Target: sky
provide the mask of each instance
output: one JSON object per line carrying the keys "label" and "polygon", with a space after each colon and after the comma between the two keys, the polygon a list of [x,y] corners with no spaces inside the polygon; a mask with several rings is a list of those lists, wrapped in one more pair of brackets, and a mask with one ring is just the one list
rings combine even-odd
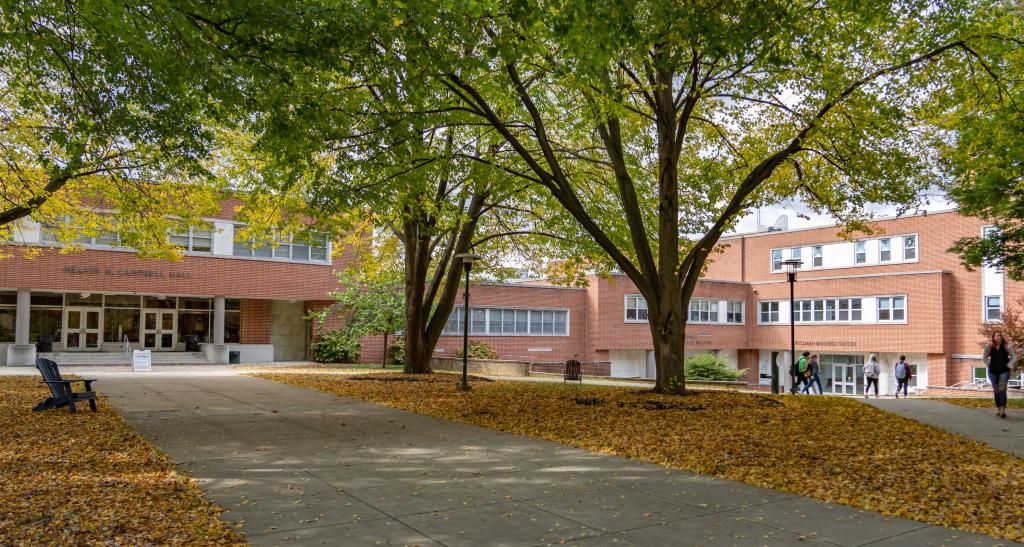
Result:
{"label": "sky", "polygon": [[[779,205],[760,208],[760,224],[763,230],[775,224],[778,219],[784,214],[787,218],[789,229],[816,227],[831,225],[836,223],[831,217],[814,213],[806,205],[799,201],[792,201]],[[952,209],[955,205],[943,196],[935,194],[928,197],[929,203],[922,206],[915,210],[910,210],[906,214],[947,210]],[[750,233],[758,230],[758,212],[752,212],[739,221],[734,233]],[[875,218],[896,216],[897,210],[896,206],[880,205],[869,207],[871,213]]]}

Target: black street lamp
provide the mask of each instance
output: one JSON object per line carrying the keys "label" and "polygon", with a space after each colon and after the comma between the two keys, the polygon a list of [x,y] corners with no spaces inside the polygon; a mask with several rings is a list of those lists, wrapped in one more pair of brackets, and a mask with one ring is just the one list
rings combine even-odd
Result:
{"label": "black street lamp", "polygon": [[[793,258],[782,262],[787,274],[787,278],[790,288],[790,315],[791,347],[791,379],[792,383],[791,392],[795,394],[797,387],[796,365],[795,336],[795,311],[794,288],[797,270],[802,266],[802,260]],[[773,371],[773,387],[778,386],[778,372],[776,366]]]}
{"label": "black street lamp", "polygon": [[468,340],[470,316],[470,274],[473,262],[482,259],[479,255],[468,253],[458,253],[452,258],[461,260],[465,271],[464,306],[465,313],[464,318],[462,378],[461,382],[457,388],[463,392],[471,389],[468,383]]}

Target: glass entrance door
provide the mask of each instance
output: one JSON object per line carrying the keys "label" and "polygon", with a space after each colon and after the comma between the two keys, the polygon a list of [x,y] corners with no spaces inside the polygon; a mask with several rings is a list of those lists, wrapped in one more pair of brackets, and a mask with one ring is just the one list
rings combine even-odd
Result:
{"label": "glass entrance door", "polygon": [[65,351],[98,351],[101,346],[102,334],[101,308],[69,308],[64,311],[64,324],[62,343]]}
{"label": "glass entrance door", "polygon": [[144,349],[161,350],[173,350],[176,344],[177,318],[176,310],[158,310],[148,309],[143,311],[142,344]]}
{"label": "glass entrance door", "polygon": [[857,379],[856,366],[845,364],[834,364],[832,370],[832,378],[833,376],[832,391],[834,394],[847,395],[854,395],[858,392],[856,383]]}

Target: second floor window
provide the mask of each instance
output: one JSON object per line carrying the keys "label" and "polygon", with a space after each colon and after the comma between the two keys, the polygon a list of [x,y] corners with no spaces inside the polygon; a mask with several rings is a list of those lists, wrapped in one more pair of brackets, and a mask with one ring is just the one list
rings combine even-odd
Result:
{"label": "second floor window", "polygon": [[307,234],[299,236],[281,235],[274,236],[273,240],[257,247],[255,238],[235,238],[233,254],[236,256],[249,257],[288,259],[295,261],[317,261],[322,262],[328,260],[328,239],[326,234]]}
{"label": "second floor window", "polygon": [[183,233],[173,233],[169,236],[171,243],[186,251],[212,253],[213,232],[210,230],[205,230],[194,227],[190,227],[188,231]]}
{"label": "second floor window", "polygon": [[[121,241],[118,232],[102,231],[93,236],[81,236],[74,240],[73,243],[83,245],[114,247],[121,247]],[[60,237],[62,228],[67,230],[63,227],[53,223],[42,223],[41,228],[41,240],[45,242],[56,243],[61,243]],[[58,222],[69,223],[69,221],[66,217]]]}
{"label": "second floor window", "polygon": [[771,265],[772,271],[780,271],[782,268],[782,260],[783,262],[782,254],[782,250],[776,249],[771,251]]}
{"label": "second floor window", "polygon": [[916,236],[911,235],[909,236],[904,236],[903,240],[904,246],[903,250],[904,260],[915,260],[917,257],[917,241]]}
{"label": "second floor window", "polygon": [[878,321],[902,321],[906,319],[906,302],[905,297],[900,296],[898,297],[879,297],[877,301],[878,303]]}
{"label": "second floor window", "polygon": [[718,322],[718,301],[714,300],[692,299],[690,302],[690,308],[689,321],[694,322]]}
{"label": "second floor window", "polygon": [[780,321],[779,306],[779,302],[759,302],[760,322],[763,323],[776,323]]}
{"label": "second floor window", "polygon": [[[548,310],[505,308],[471,308],[471,317],[469,328],[470,334],[481,335],[522,336],[541,336],[548,335],[563,336],[568,334],[568,310]],[[447,335],[459,335],[463,334],[465,312],[463,307],[456,307],[451,314],[442,332]]]}
{"label": "second floor window", "polygon": [[1002,320],[1002,296],[987,296],[985,299],[985,321],[997,322]]}
{"label": "second floor window", "polygon": [[628,322],[646,322],[648,319],[648,310],[646,301],[644,297],[637,295],[627,295],[625,302],[625,320]]}
{"label": "second floor window", "polygon": [[823,266],[823,246],[820,245],[812,247],[812,267],[817,268]]}
{"label": "second floor window", "polygon": [[727,303],[726,323],[741,324],[743,323],[743,309],[744,305],[743,302],[737,301],[731,301]]}
{"label": "second floor window", "polygon": [[856,241],[855,244],[855,264],[865,264],[867,256],[866,249],[866,242],[862,241]]}
{"label": "second floor window", "polygon": [[892,260],[891,242],[891,238],[883,238],[879,240],[879,262],[888,262]]}

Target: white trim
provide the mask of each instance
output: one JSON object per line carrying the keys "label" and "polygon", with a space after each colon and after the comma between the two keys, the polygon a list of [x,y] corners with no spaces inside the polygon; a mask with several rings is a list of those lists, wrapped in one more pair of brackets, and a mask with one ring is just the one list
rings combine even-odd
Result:
{"label": "white trim", "polygon": [[[572,332],[571,328],[572,314],[569,308],[561,308],[530,306],[509,306],[498,304],[482,304],[476,305],[470,304],[470,312],[482,309],[486,312],[484,321],[487,332],[482,333],[469,331],[469,336],[476,337],[530,337],[534,338],[543,337],[570,337]],[[529,312],[540,311],[549,311],[553,312],[562,311],[566,312],[566,330],[565,334],[555,333],[500,333],[490,333],[490,309],[511,310],[520,310]],[[464,332],[453,333],[443,330],[440,336],[463,336]],[[464,305],[457,305],[452,309],[452,314],[456,314],[458,310],[464,309]],[[527,319],[527,329],[529,330],[531,322],[529,313]],[[444,327],[447,327],[447,319]],[[471,317],[467,320],[472,321]]]}
{"label": "white trim", "polygon": [[623,322],[629,324],[649,324],[649,319],[628,319],[628,310],[631,309],[628,304],[630,298],[636,298],[643,299],[645,306],[648,312],[648,318],[650,313],[649,308],[647,305],[646,299],[643,295],[636,293],[625,293],[623,301],[624,305],[623,310]]}
{"label": "white trim", "polygon": [[[839,223],[833,223],[821,226],[794,228],[785,230],[759,231],[732,234],[721,237],[719,241],[756,237],[773,236],[798,232],[833,229],[839,227]],[[911,218],[923,217],[953,213],[958,213],[959,209],[957,206],[945,209],[939,209],[932,211],[925,211],[918,213],[899,215],[886,215],[873,218],[868,220],[869,223],[879,223],[896,221]]]}
{"label": "white trim", "polygon": [[[842,276],[813,277],[799,278],[799,282],[834,280],[895,276],[914,275],[924,275],[950,273],[949,270],[924,270],[920,271],[862,274],[858,274]],[[764,281],[752,281],[748,283],[751,285],[786,284],[786,280],[768,280]]]}
{"label": "white trim", "polygon": [[[841,240],[819,241],[792,246],[778,247],[772,247],[769,251],[769,270],[771,274],[784,273],[784,268],[775,269],[771,260],[772,254],[776,251],[782,252],[788,249],[792,252],[795,248],[802,249],[806,247],[811,249],[810,262],[806,262],[796,271],[813,270],[826,270],[890,266],[894,265],[920,263],[920,235],[916,232],[908,232],[874,237],[849,240]],[[841,245],[845,243],[853,243],[853,259],[851,265],[831,266],[824,263],[824,247],[832,245]],[[869,245],[868,242],[876,242],[882,239],[890,239],[890,260],[884,262],[880,260],[880,250],[879,245]],[[905,237],[915,237],[915,259],[903,260],[904,246],[903,242]],[[823,247],[823,266],[813,267],[813,247]],[[864,244],[865,262],[861,263],[856,262],[857,251],[855,247],[859,244]],[[891,242],[896,239],[900,241],[898,258],[894,253],[898,252]],[[875,262],[869,260],[872,252],[874,248]]]}

